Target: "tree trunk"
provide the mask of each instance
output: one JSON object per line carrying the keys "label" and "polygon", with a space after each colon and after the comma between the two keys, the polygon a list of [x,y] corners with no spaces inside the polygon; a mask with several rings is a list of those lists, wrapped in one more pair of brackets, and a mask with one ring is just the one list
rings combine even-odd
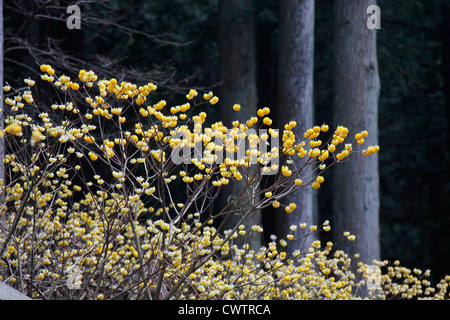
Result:
{"label": "tree trunk", "polygon": [[[219,39],[220,61],[220,72],[221,82],[219,99],[221,120],[229,128],[233,120],[241,120],[240,115],[232,110],[233,104],[241,104],[240,112],[244,121],[248,120],[251,116],[256,116],[257,106],[256,57],[255,46],[255,32],[253,0],[220,0],[219,5],[220,22]],[[235,196],[242,191],[243,183],[236,181],[234,185],[224,188],[219,201],[219,207],[226,205],[230,195]],[[250,237],[236,242],[247,243],[254,249],[259,249],[262,243],[260,233],[253,233]],[[245,225],[249,226],[256,225],[261,225],[261,210],[255,210],[246,220]],[[232,228],[242,216],[234,215],[227,219],[227,227]]]}
{"label": "tree trunk", "polygon": [[220,78],[221,82],[220,91],[220,109],[221,119],[226,125],[230,125],[233,120],[239,119],[238,114],[233,112],[232,106],[238,102],[242,107],[240,111],[244,120],[256,115],[257,92],[256,85],[256,64],[255,41],[255,29],[253,13],[253,0],[219,0],[220,22],[219,46],[220,54]]}
{"label": "tree trunk", "polygon": [[[378,144],[378,102],[380,87],[378,71],[376,40],[376,29],[371,30],[367,27],[366,22],[369,15],[365,13],[369,5],[376,4],[374,0],[339,0],[334,3],[335,30],[334,47],[334,79],[335,83],[334,120],[334,125],[345,125],[349,131],[346,143],[353,142],[354,148],[358,146],[354,141],[354,135],[363,130],[367,130],[369,134],[364,143],[365,147]],[[366,157],[362,156],[348,162],[337,164],[333,169],[333,215],[332,228],[335,241],[342,239],[344,230],[356,235],[356,242],[343,241],[341,248],[347,252],[350,258],[358,252],[362,261],[370,264],[372,260],[380,258],[379,232],[379,205],[380,207],[378,156],[376,154]]]}
{"label": "tree trunk", "polygon": [[[4,101],[3,93],[4,79],[4,65],[3,61],[4,51],[4,40],[3,17],[3,0],[0,0],[0,87],[0,97],[1,95],[0,104],[0,130],[4,130],[4,110],[3,112],[4,105],[3,101]],[[3,161],[5,157],[5,148],[4,139],[0,139],[0,181],[3,181],[5,178],[5,167]]]}
{"label": "tree trunk", "polygon": [[450,218],[448,215],[450,208],[450,201],[449,197],[450,187],[450,155],[448,151],[450,148],[450,3],[442,1],[440,9],[442,17],[440,25],[440,34],[442,45],[442,76],[444,80],[442,89],[445,97],[446,119],[446,143],[441,148],[442,154],[446,155],[444,167],[445,169],[445,177],[444,180],[441,172],[429,178],[430,182],[429,192],[430,194],[430,207],[433,220],[436,226],[431,232],[429,244],[429,251],[439,247],[439,254],[434,255],[432,261],[432,268],[433,274],[436,280],[442,279],[448,272],[448,261],[450,261],[450,248],[441,244],[448,243],[450,239],[448,231],[450,227]]}
{"label": "tree trunk", "polygon": [[[304,132],[313,126],[314,109],[313,104],[313,81],[314,59],[314,23],[315,5],[314,0],[285,0],[280,3],[280,24],[278,74],[278,117],[277,122],[281,131],[288,122],[295,120],[298,124],[292,131],[296,137],[296,143],[303,138]],[[288,204],[292,202],[297,205],[297,209],[290,214],[278,212],[283,216],[279,218],[278,234],[282,236],[289,232],[289,225],[305,223],[309,226],[315,223],[314,210],[314,190],[308,186],[296,191],[285,197],[283,201]],[[311,243],[313,239],[309,238],[306,243],[298,242],[291,249],[303,249]]]}

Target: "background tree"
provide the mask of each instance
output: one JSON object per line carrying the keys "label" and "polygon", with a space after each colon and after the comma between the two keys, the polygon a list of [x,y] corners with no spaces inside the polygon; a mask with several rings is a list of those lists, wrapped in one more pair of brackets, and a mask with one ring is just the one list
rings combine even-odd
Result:
{"label": "background tree", "polygon": [[443,9],[450,3],[446,0],[391,1],[379,0],[378,3],[382,11],[382,29],[377,32],[377,48],[380,67],[379,71],[382,85],[380,97],[379,126],[379,142],[383,149],[379,154],[381,203],[380,210],[380,230],[381,252],[383,259],[399,259],[404,263],[432,269],[432,276],[436,279],[449,272],[450,252],[445,244],[449,243],[449,233],[441,230],[449,225],[450,217],[443,212],[448,212],[449,200],[450,180],[446,179],[449,169],[446,145],[447,133],[446,96],[445,76],[446,72],[445,33],[445,17]]}
{"label": "background tree", "polygon": [[[287,0],[280,3],[279,47],[278,53],[279,57],[278,68],[278,102],[277,121],[279,128],[283,130],[284,125],[294,120],[298,123],[292,130],[296,137],[303,137],[305,130],[313,126],[314,109],[313,100],[314,44],[314,33],[315,5],[314,0],[295,1]],[[288,195],[285,200],[288,203],[292,202],[297,204],[297,210],[287,216],[284,211],[279,219],[279,233],[284,234],[290,225],[306,222],[309,226],[315,223],[313,189],[309,186],[298,190]],[[298,246],[303,247],[304,243],[298,242]],[[305,177],[309,172],[301,172]],[[312,237],[308,237],[308,242],[312,241]]]}
{"label": "background tree", "polygon": [[[432,213],[437,225],[436,231],[433,233],[430,250],[435,247],[440,247],[442,243],[447,243],[450,241],[448,232],[450,225],[450,218],[447,213],[449,212],[450,208],[449,193],[450,195],[450,3],[447,1],[442,1],[439,9],[442,16],[442,20],[439,27],[440,35],[442,43],[442,72],[443,82],[442,90],[445,97],[446,135],[445,137],[446,141],[440,144],[440,149],[445,158],[437,162],[437,166],[441,169],[438,175],[442,175],[446,178],[439,177],[432,179],[436,182],[439,181],[439,183],[431,183],[437,188],[433,188],[432,194],[437,195],[433,202]],[[435,258],[432,268],[438,277],[447,273],[447,270],[450,259],[450,249],[446,245],[441,252]]]}
{"label": "background tree", "polygon": [[[234,104],[241,104],[241,117],[245,121],[256,115],[257,107],[257,97],[255,35],[254,13],[253,0],[220,0],[219,5],[219,15],[220,19],[219,34],[219,47],[220,103],[220,120],[229,128],[233,120],[241,120],[232,108]],[[242,190],[242,184],[237,183],[223,189],[222,196],[222,205],[226,205],[230,198],[239,194]],[[249,226],[261,224],[261,211],[257,210],[245,222]],[[260,235],[254,233],[248,241],[252,248],[258,248],[263,243]],[[241,218],[237,215],[227,221],[228,225],[232,226]],[[255,197],[250,194],[253,190],[248,190],[249,198]]]}
{"label": "background tree", "polygon": [[[4,37],[3,20],[3,0],[0,0],[0,84],[3,88],[4,84],[4,73],[3,52]],[[4,165],[3,160],[5,156],[4,141],[3,139],[0,139],[0,180],[3,180],[5,177]],[[0,130],[4,130],[4,122],[3,103],[4,99],[1,99],[0,100]],[[0,95],[3,98],[3,89],[2,90]]]}
{"label": "background tree", "polygon": [[[352,137],[363,130],[367,130],[370,134],[365,140],[365,145],[378,145],[378,103],[380,88],[376,44],[376,30],[369,30],[366,25],[366,11],[369,5],[377,3],[371,0],[340,0],[334,2],[334,28],[335,32],[334,43],[334,87],[335,91],[334,108],[334,125],[346,124]],[[344,231],[349,231],[355,234],[358,240],[352,245],[344,244],[344,249],[351,255],[359,252],[362,261],[370,263],[374,259],[380,259],[379,230],[379,205],[380,207],[378,160],[378,156],[370,158],[364,157],[353,163],[346,163],[333,170],[333,219],[335,238],[339,239]]]}

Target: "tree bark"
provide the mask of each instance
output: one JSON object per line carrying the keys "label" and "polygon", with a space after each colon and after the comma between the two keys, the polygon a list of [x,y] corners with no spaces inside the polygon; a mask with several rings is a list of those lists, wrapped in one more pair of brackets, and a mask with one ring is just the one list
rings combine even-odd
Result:
{"label": "tree bark", "polygon": [[[252,116],[256,116],[257,106],[256,57],[255,42],[255,29],[253,0],[220,0],[219,5],[220,24],[219,37],[220,63],[220,78],[221,82],[219,100],[221,121],[229,128],[234,120],[246,121]],[[236,196],[242,191],[243,183],[236,181],[234,185],[225,187],[218,202],[220,207],[226,205],[230,195]],[[236,242],[247,243],[254,249],[259,249],[262,243],[260,233],[252,233],[250,238],[240,239]],[[248,226],[261,225],[261,210],[255,210],[247,219],[244,224]],[[227,218],[227,226],[231,228],[241,217],[237,215]],[[232,109],[234,104],[240,104],[242,117]]]}
{"label": "tree bark", "polygon": [[[296,137],[296,143],[303,138],[304,132],[313,126],[314,107],[313,102],[314,42],[314,28],[315,4],[314,0],[285,0],[280,3],[280,27],[279,44],[278,83],[277,122],[281,131],[287,123],[293,120],[297,121],[297,126],[291,130]],[[282,216],[279,220],[277,233],[282,236],[289,232],[289,225],[305,223],[309,226],[315,223],[314,206],[314,191],[309,185],[286,196],[283,201],[288,204],[292,202],[297,205],[297,209],[290,214],[279,212]],[[305,249],[312,241],[311,237],[305,242],[293,243],[291,249]]]}
{"label": "tree bark", "polygon": [[220,91],[220,108],[221,120],[227,125],[231,125],[232,121],[238,119],[237,114],[233,112],[232,106],[237,103],[241,104],[242,108],[240,111],[244,120],[256,115],[257,92],[256,87],[256,64],[254,12],[252,0],[219,0],[220,22],[219,46],[220,54],[220,78],[221,82]]}
{"label": "tree bark", "polygon": [[[4,52],[4,44],[3,11],[3,0],[0,0],[0,85],[1,95],[0,104],[0,130],[4,131],[4,110],[3,112],[4,105],[3,100],[4,102],[4,94],[3,90],[4,82],[4,64],[3,60]],[[5,177],[5,167],[3,161],[5,157],[5,148],[4,139],[0,139],[0,181],[4,181]]]}
{"label": "tree bark", "polygon": [[[450,239],[448,231],[450,226],[450,218],[447,213],[450,211],[450,201],[448,196],[450,189],[449,185],[450,177],[450,156],[449,152],[450,148],[450,3],[442,1],[440,9],[442,19],[439,26],[440,36],[442,44],[442,76],[444,80],[442,90],[445,97],[446,121],[446,144],[441,146],[441,151],[445,156],[444,173],[440,172],[433,175],[429,175],[430,210],[436,226],[430,233],[429,250],[433,250],[440,247],[439,254],[434,255],[432,261],[432,268],[433,274],[436,280],[441,279],[448,273],[448,261],[450,261],[450,248],[441,244],[448,243]],[[445,179],[441,178],[444,174]]]}
{"label": "tree bark", "polygon": [[[335,91],[334,112],[334,125],[345,125],[349,131],[346,143],[353,142],[355,150],[358,145],[354,143],[354,134],[366,129],[370,135],[365,139],[365,147],[378,144],[378,103],[380,87],[378,71],[376,37],[376,29],[371,30],[367,27],[366,22],[369,16],[366,12],[369,5],[376,4],[374,0],[339,0],[334,2],[334,26],[335,30],[334,47],[334,87]],[[379,208],[380,204],[378,156],[376,154],[366,157],[362,156],[348,162],[337,164],[333,171],[333,215],[332,228],[335,241],[342,239],[344,230],[356,235],[356,242],[343,241],[341,248],[347,252],[350,258],[358,252],[362,261],[370,264],[373,259],[380,259],[379,230]]]}

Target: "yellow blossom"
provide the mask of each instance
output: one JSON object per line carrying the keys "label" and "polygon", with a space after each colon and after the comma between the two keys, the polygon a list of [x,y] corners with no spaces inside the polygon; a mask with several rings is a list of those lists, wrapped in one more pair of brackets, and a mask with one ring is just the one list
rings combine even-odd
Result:
{"label": "yellow blossom", "polygon": [[92,161],[96,161],[98,158],[98,156],[94,153],[91,151],[88,153],[89,156]]}
{"label": "yellow blossom", "polygon": [[22,131],[22,127],[20,125],[13,123],[14,124],[10,124],[5,128],[5,132],[15,136],[19,135]]}
{"label": "yellow blossom", "polygon": [[285,209],[286,212],[289,213],[290,213],[296,209],[296,204],[294,203],[290,203]]}
{"label": "yellow blossom", "polygon": [[211,105],[215,105],[219,100],[220,99],[216,96],[215,96],[211,98],[209,102],[210,102]]}
{"label": "yellow blossom", "polygon": [[272,123],[272,121],[269,117],[265,117],[263,120],[263,122],[265,125],[270,126]]}
{"label": "yellow blossom", "polygon": [[23,80],[25,81],[24,82],[29,86],[30,86],[30,87],[35,85],[35,81],[28,78]]}
{"label": "yellow blossom", "polygon": [[204,99],[207,100],[211,99],[213,95],[213,92],[208,92],[210,93],[205,93],[203,96]]}
{"label": "yellow blossom", "polygon": [[95,138],[91,136],[86,136],[85,135],[84,140],[89,143],[93,143],[95,142]]}

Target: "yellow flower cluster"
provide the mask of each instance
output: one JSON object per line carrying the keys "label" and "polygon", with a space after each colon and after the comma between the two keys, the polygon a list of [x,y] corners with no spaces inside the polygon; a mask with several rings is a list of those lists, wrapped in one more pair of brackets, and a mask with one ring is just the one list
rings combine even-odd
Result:
{"label": "yellow flower cluster", "polygon": [[[358,299],[358,291],[369,277],[369,266],[360,263],[357,275],[350,271],[351,259],[343,252],[334,250],[331,241],[325,245],[315,240],[310,248],[289,254],[287,248],[296,238],[296,230],[330,231],[328,220],[320,226],[292,225],[285,239],[274,240],[256,251],[246,245],[233,245],[234,239],[265,230],[259,225],[248,227],[241,223],[227,231],[214,226],[214,219],[229,214],[235,215],[238,207],[243,218],[256,208],[283,206],[288,214],[296,209],[296,203],[281,204],[283,196],[290,190],[308,185],[318,189],[325,179],[319,174],[307,182],[299,169],[305,165],[318,165],[322,169],[352,154],[372,154],[380,150],[376,145],[359,152],[346,143],[344,150],[337,154],[336,147],[343,142],[349,131],[340,125],[328,141],[322,137],[329,129],[328,125],[316,126],[307,130],[303,136],[295,136],[292,130],[298,125],[294,120],[284,126],[281,150],[273,141],[278,138],[278,131],[271,128],[261,134],[254,133],[253,128],[272,125],[269,108],[260,108],[254,116],[241,122],[236,120],[231,129],[218,122],[202,129],[207,117],[206,111],[189,116],[199,104],[216,104],[219,100],[212,92],[204,93],[199,100],[197,90],[189,90],[184,104],[168,107],[165,99],[155,103],[151,93],[158,88],[152,82],[141,86],[112,79],[98,79],[94,72],[81,70],[77,82],[64,75],[57,76],[50,65],[41,65],[42,80],[50,82],[61,91],[71,89],[86,104],[87,112],[83,115],[72,101],[52,105],[55,117],[35,106],[30,90],[6,99],[5,129],[1,138],[8,139],[5,169],[9,176],[0,186],[6,205],[0,206],[0,220],[3,226],[0,232],[0,279],[37,298],[133,299],[146,298],[195,299]],[[252,187],[260,183],[251,173],[252,157],[267,170],[278,172],[278,163],[270,162],[282,156],[287,157],[277,178],[281,187],[270,186],[258,192],[264,197],[256,201],[253,195],[229,198],[228,211],[215,212],[212,205],[220,187],[240,181]],[[434,291],[422,278],[419,284],[428,288],[421,291],[415,277],[405,269],[397,266],[381,276],[381,291],[375,292],[376,296],[410,298],[421,297],[448,298],[446,277]],[[181,165],[174,164],[170,154],[179,147],[188,147],[193,156]],[[247,141],[251,150],[242,150],[239,139]],[[32,109],[37,118],[16,111]],[[344,233],[345,240],[355,241],[355,235]],[[358,144],[368,133],[362,132],[356,136]],[[220,152],[228,151],[222,162],[218,161]],[[235,104],[232,109],[239,112],[242,106]],[[79,290],[70,290],[70,284],[79,286]],[[174,193],[181,185],[186,191]],[[18,107],[23,99],[29,104]],[[26,83],[31,87],[35,84],[28,79]],[[270,150],[259,148],[270,144]],[[5,86],[4,91],[9,92],[11,87]],[[399,278],[406,280],[399,286]]]}
{"label": "yellow flower cluster", "polygon": [[[60,270],[70,270],[75,266],[83,271],[81,283],[91,289],[99,286],[96,277],[87,277],[91,274],[102,273],[101,291],[94,296],[111,297],[110,289],[125,281],[134,281],[139,285],[130,287],[127,292],[128,297],[138,298],[144,288],[157,289],[159,276],[153,272],[149,272],[144,279],[139,279],[138,272],[143,265],[156,264],[163,259],[167,263],[162,278],[167,291],[187,274],[189,279],[172,298],[181,299],[307,299],[321,297],[341,299],[350,298],[353,282],[339,279],[339,274],[347,276],[348,271],[339,269],[338,264],[342,259],[328,259],[327,255],[331,252],[331,243],[324,250],[320,250],[320,243],[315,242],[307,254],[295,253],[296,264],[273,242],[257,251],[250,250],[246,244],[242,247],[232,246],[222,237],[215,237],[217,229],[207,226],[200,229],[199,215],[189,215],[192,222],[186,221],[177,227],[162,220],[147,220],[144,224],[134,221],[121,224],[116,219],[104,219],[108,215],[126,216],[132,213],[140,216],[146,210],[135,195],[125,199],[117,194],[96,194],[105,200],[100,204],[92,194],[87,194],[85,199],[75,203],[70,210],[63,201],[59,202],[55,216],[48,210],[53,200],[52,194],[47,193],[40,196],[38,215],[33,222],[30,218],[24,218],[19,227],[27,234],[37,229],[42,231],[34,241],[28,237],[17,238],[7,249],[4,255],[13,268],[19,264],[24,268],[36,263],[34,285],[41,287],[50,286],[56,281],[65,281],[70,278],[70,272],[61,274]],[[193,272],[189,272],[192,263],[198,256],[207,258],[202,266]],[[239,226],[239,233],[227,232],[232,239],[246,234],[244,226]],[[108,231],[112,227],[114,231],[114,242],[108,241]],[[14,274],[8,277],[9,283],[15,283],[18,277]],[[263,232],[262,227],[254,225],[251,229],[255,232]],[[25,217],[31,217],[33,209],[28,208]],[[227,259],[214,257],[211,252],[216,252]],[[135,209],[125,203],[138,203]],[[284,239],[279,245],[288,246]],[[326,277],[332,272],[336,273],[334,277]],[[40,297],[40,293],[36,291],[33,296]],[[64,288],[60,291],[56,294],[64,294]],[[33,251],[33,260],[29,259]]]}
{"label": "yellow flower cluster", "polygon": [[358,144],[363,144],[364,142],[364,138],[368,136],[368,132],[365,130],[363,131],[362,132],[355,135],[355,140],[356,140]]}
{"label": "yellow flower cluster", "polygon": [[286,212],[289,213],[290,213],[296,209],[296,204],[294,203],[290,203],[285,209]]}
{"label": "yellow flower cluster", "polygon": [[30,85],[30,87],[35,85],[35,81],[28,78],[23,81],[26,83],[29,87]]}
{"label": "yellow flower cluster", "polygon": [[190,100],[191,100],[198,95],[198,93],[195,89],[191,89],[187,95],[186,96],[187,99]]}
{"label": "yellow flower cluster", "polygon": [[5,132],[15,136],[20,135],[18,134],[22,133],[22,127],[19,125],[15,123],[11,123],[5,128]]}
{"label": "yellow flower cluster", "polygon": [[365,156],[372,155],[377,152],[379,151],[380,147],[378,146],[369,146],[367,150],[364,150],[362,154]]}
{"label": "yellow flower cluster", "polygon": [[44,64],[40,66],[40,69],[41,71],[46,73],[50,75],[51,76],[55,74],[55,70],[49,65]]}
{"label": "yellow flower cluster", "polygon": [[320,186],[324,181],[324,177],[322,176],[318,176],[317,178],[316,176],[316,180],[312,185],[312,187],[317,190],[318,188],[319,190]]}
{"label": "yellow flower cluster", "polygon": [[95,74],[92,70],[87,71],[83,69],[79,71],[79,76],[78,74],[79,79],[83,82],[89,83],[94,82],[97,80],[97,76]]}
{"label": "yellow flower cluster", "polygon": [[[363,274],[364,279],[373,280],[373,277],[378,282],[378,286],[370,287],[370,296],[377,299],[388,299],[390,296],[399,299],[448,300],[448,288],[450,281],[450,276],[446,276],[438,282],[436,286],[431,286],[431,281],[426,279],[432,274],[430,270],[423,271],[417,268],[410,269],[400,265],[400,261],[396,260],[391,263],[387,260],[379,261],[374,260],[371,267],[359,262],[357,272]],[[377,272],[374,277],[373,266],[375,266]]]}

